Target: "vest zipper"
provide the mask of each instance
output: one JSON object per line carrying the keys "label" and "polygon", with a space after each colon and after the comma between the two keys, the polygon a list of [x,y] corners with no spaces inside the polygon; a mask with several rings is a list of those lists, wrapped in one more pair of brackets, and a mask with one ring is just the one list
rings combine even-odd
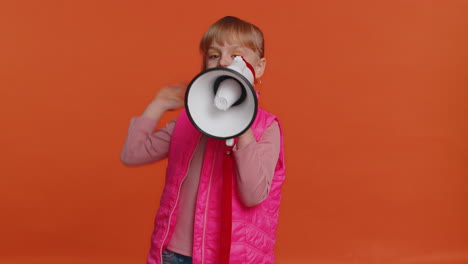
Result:
{"label": "vest zipper", "polygon": [[209,181],[207,193],[207,202],[205,208],[203,225],[202,244],[201,260],[201,264],[205,263],[205,241],[207,217],[207,213],[209,205],[209,199],[211,192],[211,187],[213,172],[213,168],[216,162],[216,155],[219,144],[218,140],[216,143],[212,165]]}
{"label": "vest zipper", "polygon": [[[186,172],[181,182],[178,187],[177,195],[176,199],[175,204],[171,210],[171,212],[169,216],[167,229],[161,244],[160,248],[160,252],[161,264],[162,262],[163,246],[166,240],[170,229],[171,221],[172,217],[179,200],[181,189],[182,185],[186,178],[188,174],[188,169],[191,163],[195,153],[195,150],[194,150],[191,156],[187,167]],[[197,144],[195,148],[196,149],[200,141],[200,137],[197,142]]]}

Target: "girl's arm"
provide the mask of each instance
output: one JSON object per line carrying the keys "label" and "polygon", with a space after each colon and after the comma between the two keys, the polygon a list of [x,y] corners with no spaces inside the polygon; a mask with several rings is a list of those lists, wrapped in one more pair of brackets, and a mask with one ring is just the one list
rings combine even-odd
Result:
{"label": "girl's arm", "polygon": [[240,137],[234,149],[234,157],[236,164],[238,192],[244,204],[249,207],[256,206],[265,200],[269,195],[276,165],[279,157],[280,147],[280,133],[278,123],[276,122],[267,128],[259,141],[256,141],[250,129]]}
{"label": "girl's arm", "polygon": [[167,157],[172,133],[175,125],[175,121],[172,121],[163,128],[153,133],[154,130],[158,122],[145,116],[140,116],[142,117],[132,118],[125,143],[121,153],[121,161],[126,165],[133,166],[146,164],[161,160]]}
{"label": "girl's arm", "polygon": [[128,133],[127,138],[121,153],[121,161],[127,165],[140,165],[160,160],[167,157],[170,141],[175,124],[175,120],[163,128],[153,133],[154,130],[163,114],[167,111],[177,109],[183,106],[185,90],[187,86],[184,84],[176,84],[164,88],[160,90],[154,100],[148,106],[140,118],[132,118]]}

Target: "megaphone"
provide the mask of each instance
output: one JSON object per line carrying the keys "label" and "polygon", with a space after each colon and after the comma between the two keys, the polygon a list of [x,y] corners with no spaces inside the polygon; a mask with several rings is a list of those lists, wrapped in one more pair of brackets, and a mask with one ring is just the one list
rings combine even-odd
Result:
{"label": "megaphone", "polygon": [[230,140],[241,135],[251,126],[255,119],[257,112],[258,101],[256,93],[253,87],[253,83],[255,79],[255,73],[251,65],[245,61],[242,57],[236,56],[228,67],[221,67],[211,68],[201,72],[191,81],[187,89],[185,99],[185,106],[188,117],[192,124],[203,134],[213,138]]}

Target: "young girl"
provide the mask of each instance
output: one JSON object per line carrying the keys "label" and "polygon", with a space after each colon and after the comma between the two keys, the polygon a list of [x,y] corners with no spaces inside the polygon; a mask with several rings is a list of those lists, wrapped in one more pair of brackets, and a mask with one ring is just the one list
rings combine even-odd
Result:
{"label": "young girl", "polygon": [[[139,165],[153,162],[168,158],[168,165],[165,185],[155,223],[147,264],[172,263],[203,263],[209,264],[222,263],[274,263],[274,249],[282,184],[285,176],[283,148],[283,138],[278,119],[273,115],[259,108],[253,125],[243,134],[239,136],[231,153],[234,161],[233,170],[232,190],[230,198],[228,228],[224,227],[222,211],[227,208],[222,205],[223,185],[223,163],[225,152],[225,140],[210,138],[200,133],[190,122],[185,111],[181,111],[179,117],[161,129],[153,132],[164,112],[183,107],[186,87],[183,83],[162,88],[140,117],[132,119],[125,144],[121,154],[122,162],[128,165]],[[204,69],[229,66],[235,56],[241,56],[254,68],[256,79],[263,75],[266,65],[263,34],[259,28],[252,24],[234,17],[224,17],[212,25],[202,38],[200,45]]]}

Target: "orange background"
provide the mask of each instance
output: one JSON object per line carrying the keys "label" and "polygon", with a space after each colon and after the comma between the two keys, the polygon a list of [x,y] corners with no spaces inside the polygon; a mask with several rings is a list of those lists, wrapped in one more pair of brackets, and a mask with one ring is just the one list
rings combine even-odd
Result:
{"label": "orange background", "polygon": [[[163,181],[165,162],[130,169],[120,163],[119,156],[130,118],[140,114],[162,85],[184,80],[188,81],[199,72],[201,63],[197,48],[199,39],[209,25],[224,15],[234,15],[258,24],[265,32],[268,64],[261,89],[260,105],[279,116],[284,126],[288,177],[284,189],[276,254],[279,263],[371,264],[402,263],[468,263],[468,106],[468,1],[333,0],[321,1],[181,1],[118,0],[45,1],[21,0],[0,2],[0,263],[144,263]],[[174,118],[177,113],[170,113],[164,121]]]}

